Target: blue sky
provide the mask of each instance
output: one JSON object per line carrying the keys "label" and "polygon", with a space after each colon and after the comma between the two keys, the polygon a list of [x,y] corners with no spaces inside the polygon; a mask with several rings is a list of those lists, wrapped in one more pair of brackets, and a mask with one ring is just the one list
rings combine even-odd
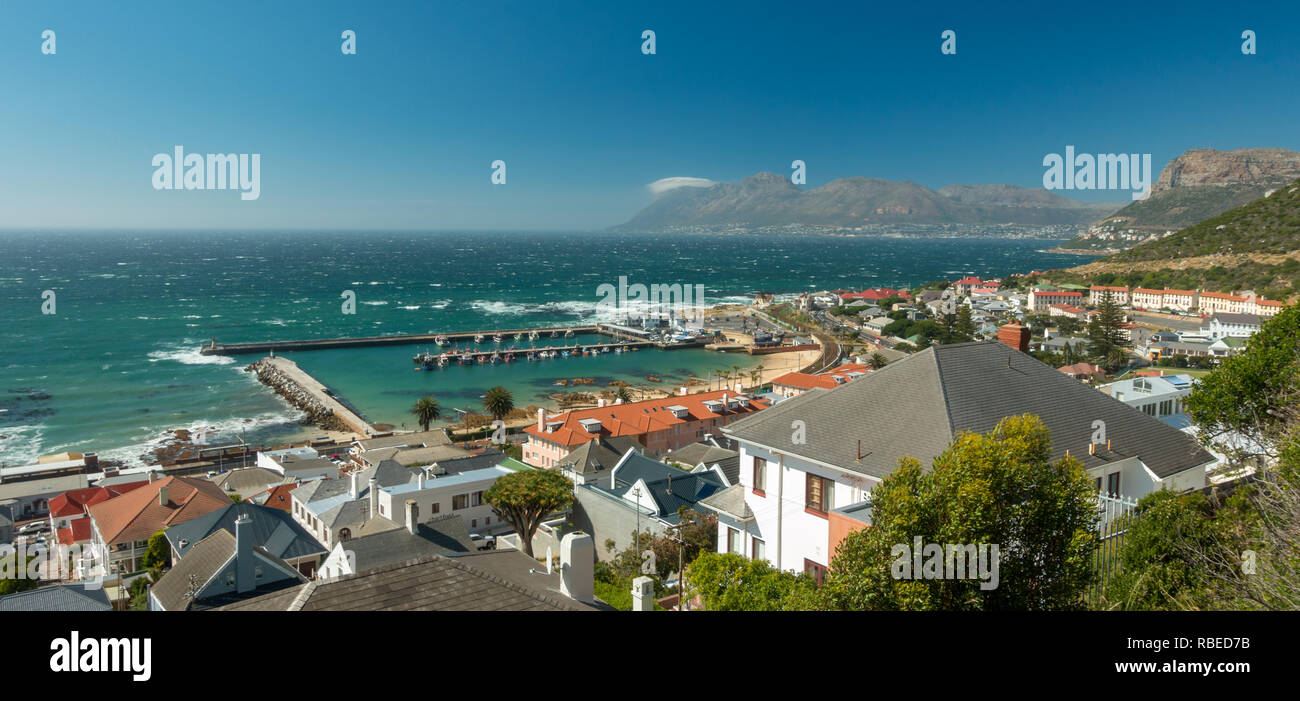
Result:
{"label": "blue sky", "polygon": [[[806,161],[809,188],[855,174],[913,182],[936,188],[955,183],[1042,184],[1043,155],[1062,151],[1151,153],[1156,170],[1187,148],[1300,147],[1300,12],[1297,3],[1062,3],[684,2],[246,2],[6,2],[0,9],[0,228],[596,229],[623,222],[652,199],[647,184],[671,176],[733,181],[763,170],[788,174],[793,159]],[[243,202],[235,192],[155,191],[151,158],[179,144],[194,152],[261,153],[261,198]],[[940,55],[940,32],[957,31],[957,55]],[[339,52],[344,28],[358,32],[356,56]],[[1258,55],[1240,53],[1244,29],[1258,32]],[[657,32],[657,55],[641,55],[643,29]],[[507,185],[492,186],[490,163],[507,162]],[[44,29],[56,31],[57,55],[40,53]],[[1119,201],[1127,194],[1102,191],[1079,199]]]}

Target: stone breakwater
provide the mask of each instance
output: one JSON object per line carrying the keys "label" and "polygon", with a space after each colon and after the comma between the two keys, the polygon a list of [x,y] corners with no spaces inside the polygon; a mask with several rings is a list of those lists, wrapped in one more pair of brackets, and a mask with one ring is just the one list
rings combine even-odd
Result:
{"label": "stone breakwater", "polygon": [[351,431],[356,430],[336,415],[333,409],[311,392],[304,388],[292,377],[272,358],[262,358],[250,364],[245,370],[256,374],[258,380],[272,389],[292,405],[305,413],[302,423],[321,427],[326,430]]}

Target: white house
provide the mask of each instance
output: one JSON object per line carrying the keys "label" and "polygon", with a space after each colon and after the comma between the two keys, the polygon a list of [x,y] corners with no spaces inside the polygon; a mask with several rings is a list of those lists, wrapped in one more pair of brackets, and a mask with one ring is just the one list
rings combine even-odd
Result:
{"label": "white house", "polygon": [[1206,469],[1217,461],[1185,433],[1081,383],[1027,355],[996,342],[939,345],[897,361],[857,381],[832,389],[809,392],[723,429],[740,444],[740,483],[699,502],[719,514],[719,550],[767,559],[780,569],[810,572],[820,577],[830,563],[834,547],[846,533],[861,525],[860,507],[874,486],[894,470],[902,456],[911,456],[928,465],[960,431],[987,432],[1008,415],[1039,415],[1052,434],[1052,458],[1077,457],[1101,490],[1136,499],[1156,489],[1186,490],[1206,485]]}

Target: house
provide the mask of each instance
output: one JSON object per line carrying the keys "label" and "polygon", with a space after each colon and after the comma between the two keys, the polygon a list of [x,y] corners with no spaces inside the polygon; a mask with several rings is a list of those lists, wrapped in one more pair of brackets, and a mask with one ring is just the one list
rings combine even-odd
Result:
{"label": "house", "polygon": [[1130,293],[1128,287],[1114,286],[1106,286],[1094,285],[1089,288],[1089,304],[1093,306],[1099,306],[1108,293],[1113,303],[1119,306],[1123,306],[1130,303]]}
{"label": "house", "polygon": [[974,288],[986,286],[977,276],[967,276],[958,281],[953,284],[953,289],[960,295],[969,295]]}
{"label": "house", "polygon": [[89,487],[67,491],[49,500],[48,506],[51,531],[55,532],[70,527],[73,521],[83,519],[88,516],[87,506],[97,504],[133,490],[148,483],[147,479],[141,477],[136,481],[118,484],[108,487]]}
{"label": "house", "polygon": [[1202,315],[1211,315],[1222,312],[1234,314],[1248,313],[1257,307],[1253,296],[1248,297],[1216,292],[1201,292],[1197,309]]}
{"label": "house", "polygon": [[1140,376],[1103,385],[1098,388],[1102,392],[1146,414],[1163,420],[1184,414],[1184,400],[1194,389],[1195,381],[1189,374],[1175,374],[1177,375]]}
{"label": "house", "polygon": [[378,509],[378,491],[380,487],[404,484],[416,479],[415,471],[403,467],[395,461],[387,460],[374,467],[356,471],[342,479],[317,479],[302,484],[291,492],[292,516],[325,546],[331,547],[340,540],[348,540]]}
{"label": "house", "polygon": [[591,480],[597,480],[615,466],[627,452],[641,446],[632,436],[594,438],[576,448],[553,466],[578,485]]}
{"label": "house", "polygon": [[[739,482],[739,454],[738,450],[724,446],[712,436],[706,436],[705,440],[685,446],[666,455],[664,461],[671,464],[676,464],[690,470],[716,468],[721,471],[727,486]],[[734,441],[723,436],[720,441],[729,445],[734,445]]]}
{"label": "house", "polygon": [[846,292],[839,295],[841,303],[851,300],[864,300],[870,302],[877,303],[890,298],[898,298],[906,300],[911,299],[911,295],[907,292],[890,288],[877,288],[875,289],[870,289],[859,292]]}
{"label": "house", "polygon": [[85,474],[72,474],[45,478],[0,481],[0,503],[9,502],[11,518],[15,521],[21,521],[48,516],[50,499],[69,491],[87,488],[89,483]]}
{"label": "house", "polygon": [[287,562],[271,554],[265,546],[257,545],[250,516],[244,513],[234,521],[234,535],[224,528],[218,528],[189,548],[185,557],[177,562],[149,589],[149,610],[154,611],[204,610],[263,595],[302,583],[307,579]]}
{"label": "house", "polygon": [[1087,313],[1083,308],[1061,303],[1049,305],[1048,313],[1052,317],[1066,317],[1081,321],[1087,321]]}
{"label": "house", "polygon": [[540,408],[537,423],[525,429],[528,438],[523,450],[523,461],[529,465],[552,469],[577,448],[597,437],[633,437],[646,451],[661,454],[700,440],[704,434],[716,432],[718,428],[738,419],[765,409],[770,402],[727,389],[570,411],[548,418]]}
{"label": "house", "polygon": [[538,562],[517,550],[486,551],[456,556],[438,555],[402,561],[353,574],[302,584],[277,592],[230,604],[222,610],[261,611],[429,611],[433,610],[560,611],[595,610],[604,606],[594,596],[593,565],[595,558],[591,535],[567,534],[561,547],[559,570],[540,567]]}
{"label": "house", "polygon": [[874,334],[879,335],[883,334],[885,328],[894,321],[886,316],[879,316],[870,319],[864,324],[864,328]]}
{"label": "house", "polygon": [[[259,493],[284,482],[288,479],[283,471],[272,470],[257,466],[224,471],[209,479],[226,493],[231,494],[236,494],[243,498]],[[289,461],[288,465],[295,466],[299,463]]]}
{"label": "house", "polygon": [[384,517],[376,517],[362,527],[360,535],[346,542],[337,543],[316,574],[316,579],[328,579],[354,574],[399,562],[437,555],[474,553],[479,549],[470,536],[464,520],[455,514],[441,514],[420,523],[417,505],[412,501],[408,501],[403,523],[399,524]]}
{"label": "house", "polygon": [[314,449],[302,447],[298,448],[261,452],[257,454],[256,466],[263,469],[280,475],[280,481],[294,482],[321,479],[334,479],[340,476],[339,465],[330,459],[319,456]]}
{"label": "house", "polygon": [[[465,453],[454,448],[446,431],[442,429],[398,434],[353,442],[348,453],[354,462],[364,467],[373,467],[385,460],[394,459],[401,464],[409,466],[422,459],[428,462],[456,457],[463,457]],[[409,451],[421,451],[418,457],[404,456]],[[436,451],[430,449],[441,447],[453,448],[452,450]]]}
{"label": "house", "polygon": [[1198,309],[1199,293],[1195,290],[1187,290],[1171,289],[1165,288],[1162,292],[1161,308],[1177,311],[1188,312]]}
{"label": "house", "polygon": [[637,451],[628,451],[605,479],[588,482],[575,488],[575,501],[572,517],[574,523],[602,543],[613,540],[614,548],[603,548],[599,556],[607,559],[633,543],[633,532],[665,533],[669,527],[680,523],[679,509],[695,510],[698,502],[726,487],[727,482],[720,469],[709,468],[686,470],[653,460]]}
{"label": "house", "polygon": [[1234,355],[1244,350],[1247,342],[1246,338],[1231,336],[1220,338],[1210,344],[1210,352],[1216,357],[1225,357]]}
{"label": "house", "polygon": [[1253,314],[1219,312],[1209,317],[1201,328],[1202,334],[1210,339],[1221,339],[1230,337],[1247,338],[1251,336],[1259,330],[1262,324],[1261,318]]}
{"label": "house", "polygon": [[784,397],[793,397],[815,388],[830,389],[866,375],[872,370],[869,365],[855,363],[847,363],[821,373],[815,374],[796,372],[787,373],[772,380],[772,391]]}
{"label": "house", "polygon": [[245,501],[292,513],[292,505],[291,492],[301,483],[287,483],[276,485],[267,490],[248,497]]}
{"label": "house", "polygon": [[462,518],[471,533],[508,529],[508,524],[502,522],[482,496],[500,478],[527,467],[519,463],[519,469],[508,464],[514,461],[504,457],[492,465],[450,473],[440,473],[417,471],[416,479],[410,482],[380,486],[376,493],[377,511],[372,510],[369,515],[385,517],[395,521],[402,519],[403,506],[411,501],[418,505],[420,514],[429,517],[445,514],[454,514]]}
{"label": "house", "polygon": [[264,548],[267,553],[282,560],[307,577],[313,575],[327,551],[303,526],[295,521],[288,511],[245,502],[239,502],[163,531],[171,549],[173,563],[184,559],[196,545],[218,530],[224,530],[234,535],[236,521],[246,519],[253,545]]}
{"label": "house", "polygon": [[[719,550],[744,554],[761,553],[780,569],[811,572],[819,578],[831,561],[831,513],[866,500],[874,486],[895,469],[901,456],[912,456],[926,466],[948,446],[959,431],[988,432],[1007,415],[1036,414],[1051,432],[1053,460],[1069,455],[1079,460],[1101,489],[1136,499],[1156,489],[1186,490],[1206,484],[1206,468],[1216,461],[1188,435],[1083,384],[1013,348],[993,341],[934,346],[891,364],[861,380],[833,390],[818,390],[790,400],[724,430],[740,444],[741,482],[700,502],[719,514]],[[1106,443],[1096,444],[1098,420],[1105,426]],[[791,431],[794,421],[803,421],[808,432]]]}
{"label": "house", "polygon": [[1104,369],[1090,363],[1083,362],[1070,365],[1063,366],[1057,369],[1066,375],[1079,380],[1088,382],[1104,378],[1107,372]]}
{"label": "house", "polygon": [[1163,291],[1139,287],[1132,290],[1130,298],[1130,305],[1139,309],[1159,309],[1163,307]]}
{"label": "house", "polygon": [[0,597],[0,612],[77,612],[112,611],[113,607],[103,588],[76,583],[72,584],[64,583],[19,592]]}
{"label": "house", "polygon": [[107,574],[127,574],[141,570],[141,558],[147,550],[148,540],[152,535],[169,527],[181,524],[230,505],[231,501],[215,484],[204,479],[184,477],[166,477],[156,480],[150,472],[150,482],[124,494],[88,507],[92,528],[91,546],[98,556],[108,560],[85,564]]}
{"label": "house", "polygon": [[1028,294],[1028,305],[1031,311],[1037,313],[1044,313],[1048,312],[1052,304],[1069,304],[1078,307],[1082,302],[1082,292],[1074,291],[1035,288]]}

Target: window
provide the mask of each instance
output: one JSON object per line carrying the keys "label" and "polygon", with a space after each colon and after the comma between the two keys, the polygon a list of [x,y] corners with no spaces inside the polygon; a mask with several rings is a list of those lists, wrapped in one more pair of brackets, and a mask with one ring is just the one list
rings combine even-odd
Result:
{"label": "window", "polygon": [[1094,481],[1094,487],[1096,491],[1100,493],[1102,489],[1102,477],[1097,477]]}
{"label": "window", "polygon": [[808,473],[806,481],[806,509],[819,515],[825,515],[833,506],[833,490],[834,484],[833,480]]}
{"label": "window", "polygon": [[440,502],[432,502],[431,505],[431,514],[438,514],[440,511]]}
{"label": "window", "polygon": [[469,494],[453,495],[453,502],[452,506],[453,510],[459,510],[468,508],[468,504]]}
{"label": "window", "polygon": [[765,459],[756,457],[753,461],[753,491],[760,495],[765,494],[765,482],[767,463]]}
{"label": "window", "polygon": [[480,506],[482,503],[482,497],[484,493],[483,491],[474,492],[471,496],[471,506]]}
{"label": "window", "polygon": [[1107,482],[1107,490],[1110,495],[1118,495],[1120,492],[1120,472],[1115,472],[1108,475]]}
{"label": "window", "polygon": [[763,540],[756,538],[752,538],[751,556],[753,560],[765,560],[765,544]]}
{"label": "window", "polygon": [[351,538],[350,528],[341,528],[338,535],[339,540],[346,540]]}
{"label": "window", "polygon": [[733,553],[740,554],[742,551],[740,536],[740,532],[735,529],[729,528],[727,530],[727,553]]}
{"label": "window", "polygon": [[255,579],[261,579],[264,575],[263,568],[260,564],[255,567]]}
{"label": "window", "polygon": [[485,520],[485,524],[483,525],[487,526],[491,524],[491,517],[486,517]]}
{"label": "window", "polygon": [[471,522],[471,528],[477,528],[477,519],[472,519]]}
{"label": "window", "polygon": [[823,585],[826,570],[825,566],[805,558],[804,563],[804,572],[813,576],[817,586]]}

